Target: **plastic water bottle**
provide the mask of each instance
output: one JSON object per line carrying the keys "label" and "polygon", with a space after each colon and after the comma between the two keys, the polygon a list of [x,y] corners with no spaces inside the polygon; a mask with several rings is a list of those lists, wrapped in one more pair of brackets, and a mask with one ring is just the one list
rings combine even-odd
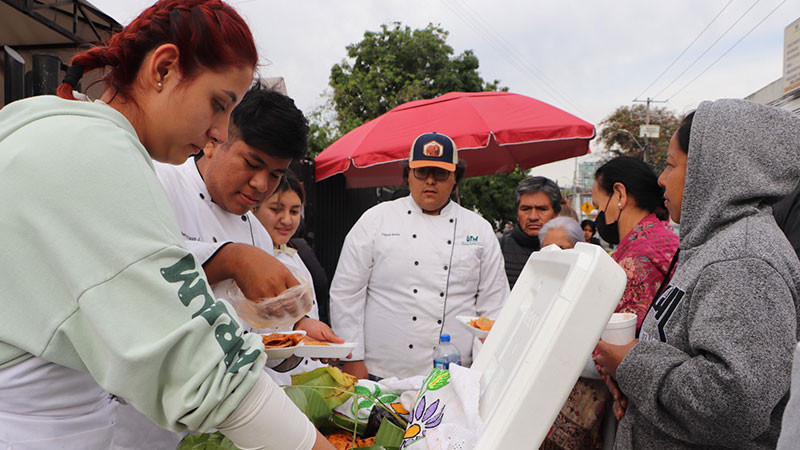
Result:
{"label": "plastic water bottle", "polygon": [[434,354],[433,367],[448,370],[450,363],[460,365],[462,364],[460,352],[454,344],[450,342],[450,334],[442,334],[440,337],[439,343],[434,350]]}

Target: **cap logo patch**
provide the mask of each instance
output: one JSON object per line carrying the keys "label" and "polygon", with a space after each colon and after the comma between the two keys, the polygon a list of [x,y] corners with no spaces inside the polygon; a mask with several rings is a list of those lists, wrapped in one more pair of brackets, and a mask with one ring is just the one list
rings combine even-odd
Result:
{"label": "cap logo patch", "polygon": [[444,154],[444,149],[442,145],[436,141],[430,141],[423,146],[423,155],[427,157],[440,157]]}

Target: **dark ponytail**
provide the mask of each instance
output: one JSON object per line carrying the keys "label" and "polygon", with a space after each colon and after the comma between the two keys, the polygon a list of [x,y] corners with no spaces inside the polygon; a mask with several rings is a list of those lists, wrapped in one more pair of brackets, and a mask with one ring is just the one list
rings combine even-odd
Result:
{"label": "dark ponytail", "polygon": [[638,207],[655,214],[661,220],[667,220],[669,216],[664,204],[663,190],[658,184],[656,175],[649,165],[638,159],[625,156],[621,156],[604,163],[595,173],[595,179],[602,190],[610,196],[613,192],[614,183],[622,183],[626,188],[627,194],[633,197]]}

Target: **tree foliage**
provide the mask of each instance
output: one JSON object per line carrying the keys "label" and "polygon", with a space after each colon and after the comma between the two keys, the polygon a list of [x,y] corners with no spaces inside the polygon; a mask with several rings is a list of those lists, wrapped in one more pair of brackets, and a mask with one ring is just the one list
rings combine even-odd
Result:
{"label": "tree foliage", "polygon": [[332,101],[340,136],[403,103],[414,100],[429,99],[452,91],[473,92],[497,89],[498,81],[486,83],[478,73],[479,60],[470,49],[454,57],[454,49],[445,43],[449,32],[431,23],[423,29],[413,29],[398,22],[382,25],[380,32],[366,31],[361,42],[347,46],[348,58],[332,67],[329,84],[332,89]]}
{"label": "tree foliage", "polygon": [[503,230],[506,224],[516,223],[517,216],[516,205],[514,197],[514,191],[521,180],[528,176],[517,167],[513,172],[508,174],[488,175],[465,179],[459,189],[462,207],[476,210],[488,221],[495,226],[497,230]]}
{"label": "tree foliage", "polygon": [[309,123],[309,134],[308,157],[313,158],[333,143],[340,137],[331,99],[330,93],[327,92],[321,96],[326,99],[324,104],[316,108],[308,115]]}
{"label": "tree foliage", "polygon": [[[326,103],[311,114],[310,152],[313,156],[326,148],[341,136],[364,123],[385,113],[399,105],[413,100],[428,99],[451,92],[475,92],[508,89],[498,87],[500,81],[487,82],[479,75],[479,59],[470,49],[456,55],[453,48],[447,44],[448,31],[432,23],[421,29],[413,29],[398,22],[382,25],[379,31],[366,31],[361,41],[347,46],[347,59],[332,67],[329,81],[330,91],[323,95],[327,99]],[[513,191],[524,176],[518,169],[514,173],[493,175],[466,179],[460,188],[461,203],[468,208],[477,210],[491,223],[501,227],[517,219]],[[413,138],[409,138],[409,149]]]}
{"label": "tree foliage", "polygon": [[655,139],[639,138],[639,126],[646,124],[646,105],[638,104],[633,106],[621,106],[603,120],[600,124],[599,140],[606,146],[612,156],[626,155],[640,158],[644,157],[643,146],[649,150],[649,162],[658,175],[664,167],[667,149],[671,138],[677,129],[679,120],[672,111],[666,108],[651,108],[650,115],[650,124],[661,126],[659,138]]}

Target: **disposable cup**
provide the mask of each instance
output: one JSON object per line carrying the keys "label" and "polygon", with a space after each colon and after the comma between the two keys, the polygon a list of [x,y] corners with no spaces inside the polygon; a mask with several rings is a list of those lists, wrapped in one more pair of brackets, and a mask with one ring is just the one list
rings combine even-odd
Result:
{"label": "disposable cup", "polygon": [[602,340],[610,344],[617,345],[624,345],[629,343],[634,340],[637,321],[637,315],[632,313],[614,313],[608,323],[601,336]]}

